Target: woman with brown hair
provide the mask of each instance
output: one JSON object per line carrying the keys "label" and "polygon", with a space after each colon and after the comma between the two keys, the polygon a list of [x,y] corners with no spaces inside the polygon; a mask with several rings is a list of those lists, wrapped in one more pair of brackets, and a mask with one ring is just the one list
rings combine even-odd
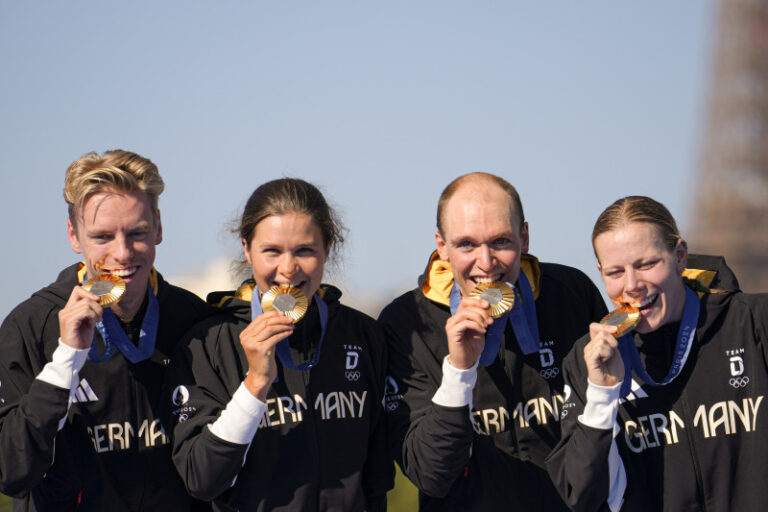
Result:
{"label": "woman with brown hair", "polygon": [[[633,196],[616,201],[600,215],[593,231],[593,245],[608,296],[620,309],[619,321],[591,324],[589,334],[577,342],[565,362],[566,396],[562,414],[563,438],[548,459],[548,469],[563,498],[575,510],[763,510],[768,500],[768,447],[768,416],[761,404],[768,390],[766,359],[768,336],[768,294],[742,294],[722,258],[699,258],[695,265],[668,209],[649,197]],[[701,268],[700,263],[714,264],[712,268]]]}
{"label": "woman with brown hair", "polygon": [[252,278],[219,302],[220,313],[192,329],[188,344],[175,356],[166,395],[172,409],[174,461],[191,495],[212,501],[216,510],[386,510],[386,492],[392,485],[392,466],[385,452],[382,398],[385,384],[385,344],[379,328],[371,318],[338,302],[342,292],[333,286],[321,284],[324,267],[332,250],[342,241],[341,226],[319,190],[303,180],[283,178],[265,183],[255,190],[245,206],[239,230],[245,257],[252,270]]}

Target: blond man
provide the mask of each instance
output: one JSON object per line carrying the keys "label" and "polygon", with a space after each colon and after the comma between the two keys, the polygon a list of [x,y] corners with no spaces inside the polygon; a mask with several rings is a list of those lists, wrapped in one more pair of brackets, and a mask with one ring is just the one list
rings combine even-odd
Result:
{"label": "blond man", "polygon": [[[56,281],[16,307],[0,326],[0,491],[14,497],[14,511],[106,510],[117,511],[183,510],[191,505],[171,465],[169,440],[158,418],[159,394],[170,355],[186,329],[207,314],[207,306],[191,293],[168,284],[154,268],[155,249],[162,239],[162,224],[157,200],[165,185],[154,163],[132,152],[114,149],[101,155],[90,153],[72,163],[66,171],[64,196],[69,208],[67,232],[72,249],[84,260],[61,271]],[[100,306],[99,297],[81,285],[91,278],[112,279],[119,277],[126,285],[120,301],[110,306]]]}

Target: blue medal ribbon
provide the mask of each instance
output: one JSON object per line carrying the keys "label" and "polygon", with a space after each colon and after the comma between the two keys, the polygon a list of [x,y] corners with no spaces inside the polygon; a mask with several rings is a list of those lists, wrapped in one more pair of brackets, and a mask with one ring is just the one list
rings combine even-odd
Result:
{"label": "blue medal ribbon", "polygon": [[619,338],[619,350],[625,367],[625,375],[620,394],[622,398],[627,396],[631,391],[632,371],[633,369],[643,382],[652,386],[662,386],[668,384],[679,375],[690,353],[698,321],[700,302],[697,294],[686,285],[686,300],[680,326],[678,332],[673,360],[668,374],[661,382],[657,382],[648,374],[642,361],[632,333],[627,334]]}
{"label": "blue medal ribbon", "polygon": [[88,354],[88,360],[99,363],[109,359],[114,355],[116,347],[132,363],[138,363],[151,357],[155,348],[159,322],[159,303],[151,286],[148,286],[148,295],[149,299],[147,309],[144,316],[140,333],[138,346],[134,345],[124,331],[117,317],[111,309],[105,308],[102,315],[102,320],[96,324],[96,328],[103,339],[105,344],[105,350],[103,354],[99,354],[95,335]]}
{"label": "blue medal ribbon", "polygon": [[[290,352],[289,340],[290,336],[277,343],[276,348],[276,353],[282,364],[287,367],[295,370],[306,371],[315,366],[319,360],[321,348],[325,333],[328,320],[328,311],[327,306],[319,296],[315,293],[314,301],[317,305],[320,317],[321,327],[321,333],[314,356],[311,361],[298,365],[295,364]],[[263,310],[261,306],[260,292],[257,286],[254,286],[251,300],[252,320],[263,314]]]}
{"label": "blue medal ribbon", "polygon": [[[536,313],[536,307],[532,289],[528,280],[521,269],[518,279],[517,286],[513,286],[515,297],[515,303],[512,309],[494,321],[488,328],[486,332],[484,349],[479,358],[479,366],[489,366],[496,358],[500,349],[501,340],[507,321],[511,324],[519,345],[523,353],[527,355],[537,352],[540,347],[539,334]],[[453,316],[456,312],[462,299],[460,291],[455,281],[450,296],[450,311]]]}

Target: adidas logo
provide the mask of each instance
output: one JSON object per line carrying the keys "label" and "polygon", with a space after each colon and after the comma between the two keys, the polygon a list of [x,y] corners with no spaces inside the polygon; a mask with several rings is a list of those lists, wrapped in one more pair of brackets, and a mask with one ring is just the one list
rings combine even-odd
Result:
{"label": "adidas logo", "polygon": [[99,401],[97,396],[85,378],[83,378],[75,389],[71,397],[72,403],[81,403]]}
{"label": "adidas logo", "polygon": [[620,403],[624,403],[629,401],[633,401],[640,398],[647,398],[648,396],[646,392],[642,388],[638,382],[632,379],[631,386],[631,392],[624,398],[620,399]]}

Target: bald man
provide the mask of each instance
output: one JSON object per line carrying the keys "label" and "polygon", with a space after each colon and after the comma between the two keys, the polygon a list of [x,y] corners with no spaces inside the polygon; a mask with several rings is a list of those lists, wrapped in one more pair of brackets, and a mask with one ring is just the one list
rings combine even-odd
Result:
{"label": "bald man", "polygon": [[[379,319],[387,333],[390,357],[386,402],[393,455],[404,472],[420,490],[420,510],[566,510],[546,472],[543,461],[560,437],[559,418],[569,412],[560,408],[565,401],[560,363],[575,341],[606,313],[604,301],[589,277],[574,268],[541,262],[529,254],[529,232],[519,195],[512,185],[494,174],[474,173],[459,177],[446,187],[438,201],[436,247],[417,288],[399,297],[383,310]],[[514,306],[500,318],[490,317],[490,303],[469,295],[479,285],[499,282],[514,285]]]}

